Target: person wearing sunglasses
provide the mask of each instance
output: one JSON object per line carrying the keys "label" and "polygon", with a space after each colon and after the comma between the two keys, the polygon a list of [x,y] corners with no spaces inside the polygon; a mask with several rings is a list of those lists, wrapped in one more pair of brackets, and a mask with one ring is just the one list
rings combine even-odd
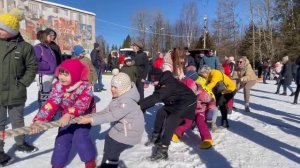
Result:
{"label": "person wearing sunglasses", "polygon": [[250,112],[250,101],[249,103],[250,97],[250,89],[256,84],[257,78],[257,77],[249,61],[246,56],[243,56],[239,58],[237,62],[237,66],[233,74],[233,79],[237,81],[237,85],[239,89],[243,88],[245,105],[245,110],[246,112]]}

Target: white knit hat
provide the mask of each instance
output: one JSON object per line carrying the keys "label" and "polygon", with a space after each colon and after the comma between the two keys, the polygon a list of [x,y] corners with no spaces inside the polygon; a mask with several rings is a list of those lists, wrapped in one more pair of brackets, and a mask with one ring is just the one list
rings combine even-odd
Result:
{"label": "white knit hat", "polygon": [[132,86],[130,78],[126,73],[120,72],[113,76],[111,83],[111,86],[113,86],[117,88],[119,95],[121,95],[125,93],[130,90]]}

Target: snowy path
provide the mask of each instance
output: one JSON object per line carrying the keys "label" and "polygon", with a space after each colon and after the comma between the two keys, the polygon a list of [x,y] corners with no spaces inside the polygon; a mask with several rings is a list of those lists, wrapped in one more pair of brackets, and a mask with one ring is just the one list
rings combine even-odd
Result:
{"label": "snowy path", "polygon": [[[151,147],[146,147],[143,145],[147,138],[148,133],[151,133],[152,124],[155,118],[155,108],[149,110],[153,112],[145,115],[147,122],[145,131],[142,143],[123,153],[121,157],[123,164],[130,168],[199,168],[206,167],[210,168],[214,167],[219,168],[236,167],[249,168],[256,167],[271,168],[276,167],[295,168],[300,166],[300,105],[291,105],[292,97],[288,96],[282,96],[273,94],[277,87],[273,84],[265,84],[257,83],[252,91],[251,103],[252,113],[238,112],[234,112],[229,116],[230,120],[230,128],[220,133],[214,133],[213,135],[216,145],[212,148],[208,150],[200,150],[197,146],[200,142],[197,129],[190,131],[182,138],[182,142],[176,144],[172,143],[169,150],[169,161],[151,162],[146,159],[151,153]],[[37,135],[27,137],[27,140],[41,149],[33,154],[16,153],[13,144],[13,139],[6,139],[5,149],[11,155],[16,157],[15,162],[7,168],[20,168],[29,167],[34,168],[49,167],[57,129],[52,129]],[[36,83],[33,83],[28,90],[28,101],[26,102],[25,117],[26,125],[29,125],[37,111],[38,104],[35,100],[37,99],[37,88]],[[98,152],[98,163],[101,162],[104,140],[110,124],[105,124],[93,128],[92,133],[92,137],[96,144]],[[97,111],[107,106],[111,98],[109,86],[111,76],[104,76],[104,81],[105,85],[108,90],[106,92],[96,93],[97,99]],[[72,168],[80,168],[84,166],[75,151],[72,151],[70,162],[67,167]],[[237,92],[235,103],[236,107],[243,108],[243,95]],[[146,96],[152,92],[153,88],[149,87],[146,91]]]}

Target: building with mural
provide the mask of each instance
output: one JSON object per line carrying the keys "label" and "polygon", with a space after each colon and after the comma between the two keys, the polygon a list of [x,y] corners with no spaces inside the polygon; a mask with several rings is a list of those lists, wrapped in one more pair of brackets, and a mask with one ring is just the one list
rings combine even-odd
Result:
{"label": "building with mural", "polygon": [[46,28],[50,28],[54,29],[57,33],[57,44],[61,47],[62,53],[70,54],[73,45],[80,44],[90,52],[93,48],[93,44],[95,41],[95,14],[90,12],[70,7],[55,3],[39,0],[0,0],[0,13],[8,12],[13,8],[17,8],[21,10],[25,14],[25,18],[20,24],[20,31],[25,40],[31,43],[36,39],[36,35],[37,31],[42,30]]}

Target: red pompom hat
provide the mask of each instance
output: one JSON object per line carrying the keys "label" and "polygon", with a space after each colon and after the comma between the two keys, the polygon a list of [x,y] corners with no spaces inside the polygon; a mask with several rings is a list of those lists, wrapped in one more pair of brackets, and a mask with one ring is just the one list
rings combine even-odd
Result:
{"label": "red pompom hat", "polygon": [[62,69],[68,72],[70,72],[69,73],[71,77],[71,85],[73,85],[78,82],[81,81],[88,81],[89,71],[88,67],[78,59],[71,59],[63,62],[57,67],[56,72],[56,76],[60,75],[59,74],[59,70]]}

